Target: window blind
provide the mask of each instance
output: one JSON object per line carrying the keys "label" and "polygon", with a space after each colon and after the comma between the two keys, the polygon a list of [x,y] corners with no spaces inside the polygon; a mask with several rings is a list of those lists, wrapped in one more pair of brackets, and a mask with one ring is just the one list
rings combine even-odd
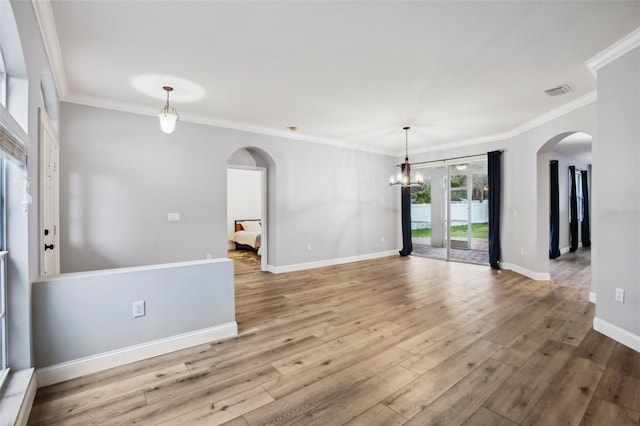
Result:
{"label": "window blind", "polygon": [[26,163],[27,156],[27,152],[25,144],[7,128],[4,122],[0,121],[0,151],[21,163]]}

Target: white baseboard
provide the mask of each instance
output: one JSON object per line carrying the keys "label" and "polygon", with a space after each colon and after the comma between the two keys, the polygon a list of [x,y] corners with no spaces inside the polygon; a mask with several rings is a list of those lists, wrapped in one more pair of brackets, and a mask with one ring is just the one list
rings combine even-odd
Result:
{"label": "white baseboard", "polygon": [[570,247],[567,247],[560,249],[560,253],[562,254],[566,254],[566,253],[570,252]]}
{"label": "white baseboard", "polygon": [[237,324],[235,321],[225,324],[150,342],[100,354],[41,368],[36,370],[38,387],[42,387],[90,374],[111,368],[153,357],[194,346],[232,337],[237,335]]}
{"label": "white baseboard", "polygon": [[598,317],[594,317],[593,328],[597,331],[630,348],[640,353],[640,336],[630,332]]}
{"label": "white baseboard", "polygon": [[527,269],[518,265],[509,263],[500,263],[500,267],[503,269],[510,270],[517,273],[525,276],[531,279],[539,281],[547,281],[551,280],[550,273],[536,272]]}
{"label": "white baseboard", "polygon": [[337,265],[342,264],[374,259],[396,255],[398,255],[398,250],[393,250],[391,251],[387,251],[355,256],[349,257],[332,259],[305,263],[281,266],[276,266],[268,265],[267,268],[268,272],[278,274],[317,268]]}
{"label": "white baseboard", "polygon": [[589,294],[589,299],[588,299],[590,303],[596,304],[596,293],[592,291]]}

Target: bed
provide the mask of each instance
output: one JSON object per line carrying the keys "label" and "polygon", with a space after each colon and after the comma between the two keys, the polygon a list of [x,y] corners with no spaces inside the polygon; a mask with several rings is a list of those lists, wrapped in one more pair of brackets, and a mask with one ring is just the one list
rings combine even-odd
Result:
{"label": "bed", "polygon": [[232,240],[235,244],[237,250],[251,250],[256,251],[258,255],[261,255],[261,221],[258,219],[253,219],[249,220],[243,219],[243,220],[234,220],[234,227],[235,231],[233,235]]}

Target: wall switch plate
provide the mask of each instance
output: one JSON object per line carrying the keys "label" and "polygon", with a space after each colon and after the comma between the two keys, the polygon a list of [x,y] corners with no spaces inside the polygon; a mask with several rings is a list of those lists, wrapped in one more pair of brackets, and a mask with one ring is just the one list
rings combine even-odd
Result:
{"label": "wall switch plate", "polygon": [[133,303],[133,317],[135,318],[140,317],[145,315],[145,301],[138,301]]}
{"label": "wall switch plate", "polygon": [[383,237],[381,237],[381,243],[384,243],[385,242],[385,238]]}
{"label": "wall switch plate", "polygon": [[312,244],[308,244],[307,246],[307,250],[310,251],[312,250],[311,245]]}
{"label": "wall switch plate", "polygon": [[180,213],[168,213],[168,219],[166,219],[170,222],[179,222],[180,220]]}
{"label": "wall switch plate", "polygon": [[624,289],[620,288],[616,288],[615,299],[617,302],[624,303]]}

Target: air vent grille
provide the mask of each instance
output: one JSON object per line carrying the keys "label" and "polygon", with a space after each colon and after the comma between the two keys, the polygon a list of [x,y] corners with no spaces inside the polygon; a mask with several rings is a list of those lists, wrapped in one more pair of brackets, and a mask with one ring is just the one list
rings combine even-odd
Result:
{"label": "air vent grille", "polygon": [[546,93],[550,96],[558,96],[563,95],[572,91],[572,89],[567,85],[566,84],[550,89],[546,90],[545,93]]}

